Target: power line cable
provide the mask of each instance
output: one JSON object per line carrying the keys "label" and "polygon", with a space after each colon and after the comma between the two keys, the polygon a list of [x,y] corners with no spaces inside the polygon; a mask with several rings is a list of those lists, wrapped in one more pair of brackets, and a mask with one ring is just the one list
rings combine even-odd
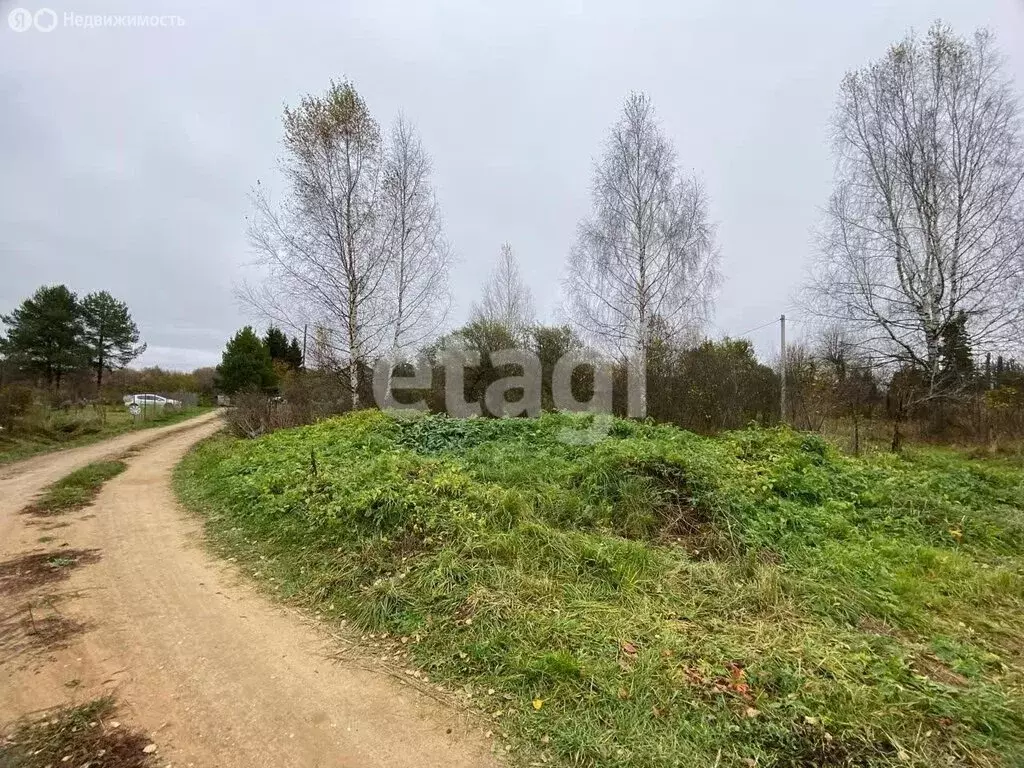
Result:
{"label": "power line cable", "polygon": [[[713,326],[721,333],[727,336],[736,338],[745,336],[749,334],[768,327],[781,321],[779,317],[774,318],[762,324],[737,334],[733,334],[715,323],[709,323]],[[803,321],[790,314],[799,311],[792,307],[789,307],[782,311],[786,314],[787,323],[799,323]]]}
{"label": "power line cable", "polygon": [[736,335],[741,337],[762,329],[779,322],[779,318],[773,318],[773,319],[763,324],[745,331]]}

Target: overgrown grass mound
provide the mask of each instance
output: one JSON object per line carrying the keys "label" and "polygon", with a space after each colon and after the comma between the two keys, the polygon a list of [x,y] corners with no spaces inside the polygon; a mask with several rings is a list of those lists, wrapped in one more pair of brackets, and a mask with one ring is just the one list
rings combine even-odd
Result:
{"label": "overgrown grass mound", "polygon": [[585,417],[550,414],[536,420],[399,419],[377,412],[363,412],[247,442],[223,438],[203,444],[179,469],[179,488],[187,500],[207,511],[216,540],[238,557],[248,559],[287,596],[304,598],[323,613],[406,638],[416,661],[432,678],[468,686],[501,733],[535,759],[563,765],[669,766],[1024,765],[1024,696],[1022,692],[1024,473],[1014,466],[965,459],[951,452],[929,451],[859,460],[841,456],[820,439],[790,431],[752,429],[709,440],[671,427],[613,421],[594,442]]}

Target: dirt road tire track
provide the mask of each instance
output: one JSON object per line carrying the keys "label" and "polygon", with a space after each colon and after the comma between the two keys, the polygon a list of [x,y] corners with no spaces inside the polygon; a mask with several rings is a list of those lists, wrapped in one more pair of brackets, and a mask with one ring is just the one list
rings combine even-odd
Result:
{"label": "dirt road tire track", "polygon": [[[129,460],[129,468],[106,486],[93,506],[69,517],[72,525],[59,530],[60,542],[74,548],[99,548],[100,561],[77,569],[60,588],[74,597],[60,602],[69,619],[90,627],[64,649],[56,649],[28,664],[0,664],[0,723],[30,711],[90,698],[113,689],[124,703],[127,721],[154,737],[162,760],[177,766],[252,768],[256,766],[436,767],[491,766],[490,743],[468,720],[387,676],[329,659],[339,648],[322,630],[256,593],[230,565],[215,560],[203,549],[201,526],[177,506],[170,485],[171,470],[194,443],[219,429],[219,421],[207,420],[162,437]],[[31,551],[39,534],[19,515],[21,552]],[[0,518],[11,517],[7,501]],[[41,466],[35,476],[51,476]]]}
{"label": "dirt road tire track", "polygon": [[154,443],[170,435],[193,429],[203,424],[214,422],[219,423],[220,413],[215,411],[172,425],[130,432],[108,440],[80,447],[43,454],[24,460],[0,466],[0,554],[6,553],[9,546],[17,541],[15,534],[17,518],[14,514],[27,504],[30,499],[49,485],[77,469],[91,462],[117,457],[129,450],[138,449]]}

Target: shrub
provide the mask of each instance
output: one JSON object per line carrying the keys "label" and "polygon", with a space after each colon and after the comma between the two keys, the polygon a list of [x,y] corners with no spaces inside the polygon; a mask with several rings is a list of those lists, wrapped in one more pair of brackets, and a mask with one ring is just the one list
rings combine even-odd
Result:
{"label": "shrub", "polygon": [[5,387],[0,387],[0,427],[8,434],[13,433],[17,421],[26,415],[33,401],[32,389],[17,384]]}
{"label": "shrub", "polygon": [[285,427],[297,426],[296,413],[292,406],[279,397],[271,397],[259,392],[249,391],[240,393],[232,397],[232,407],[228,409],[226,418],[230,431],[237,437],[252,439]]}

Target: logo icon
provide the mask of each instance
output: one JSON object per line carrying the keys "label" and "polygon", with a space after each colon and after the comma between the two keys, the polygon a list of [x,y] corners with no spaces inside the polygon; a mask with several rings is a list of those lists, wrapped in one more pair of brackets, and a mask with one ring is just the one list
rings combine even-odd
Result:
{"label": "logo icon", "polygon": [[37,29],[42,32],[48,32],[53,30],[57,24],[57,15],[52,9],[42,8],[37,11],[34,16],[34,24]]}
{"label": "logo icon", "polygon": [[25,32],[32,28],[33,24],[33,15],[29,10],[22,8],[15,8],[8,14],[8,23],[10,28],[16,32]]}

